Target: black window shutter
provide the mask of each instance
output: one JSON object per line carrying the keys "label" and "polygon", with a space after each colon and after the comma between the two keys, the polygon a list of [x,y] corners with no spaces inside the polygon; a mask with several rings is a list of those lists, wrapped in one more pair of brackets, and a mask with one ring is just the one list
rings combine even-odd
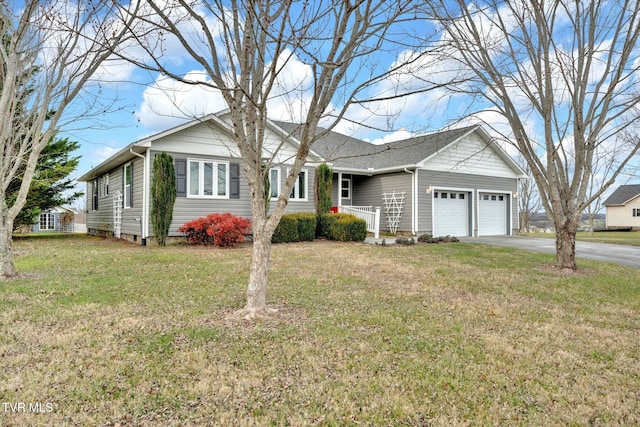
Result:
{"label": "black window shutter", "polygon": [[240,199],[240,165],[237,163],[230,163],[230,192],[229,199]]}
{"label": "black window shutter", "polygon": [[175,159],[175,164],[176,186],[176,193],[177,197],[186,197],[187,195],[186,183],[187,183],[187,159]]}

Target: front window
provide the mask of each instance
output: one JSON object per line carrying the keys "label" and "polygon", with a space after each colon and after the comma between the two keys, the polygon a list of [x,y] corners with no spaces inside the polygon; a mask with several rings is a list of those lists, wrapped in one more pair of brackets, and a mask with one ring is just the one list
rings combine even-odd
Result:
{"label": "front window", "polygon": [[124,175],[123,183],[124,203],[124,208],[130,208],[132,205],[132,165],[133,164],[129,163],[124,166],[123,176]]}
{"label": "front window", "polygon": [[341,197],[344,199],[351,199],[350,193],[351,189],[351,179],[346,178],[342,178],[341,183]]}
{"label": "front window", "polygon": [[295,200],[306,201],[307,197],[308,179],[306,170],[302,170],[299,175],[292,189],[290,196],[290,200]]}
{"label": "front window", "polygon": [[228,163],[224,162],[197,160],[188,160],[189,165],[188,169],[189,175],[187,182],[188,186],[188,197],[217,198],[227,198],[229,190],[229,167]]}
{"label": "front window", "polygon": [[635,217],[640,217],[640,208],[633,208],[632,216]]}
{"label": "front window", "polygon": [[43,213],[40,215],[39,228],[41,230],[55,230],[55,217],[53,214],[49,213]]}
{"label": "front window", "polygon": [[270,195],[271,199],[277,199],[280,195],[281,186],[280,173],[280,168],[273,168],[269,170],[269,175]]}

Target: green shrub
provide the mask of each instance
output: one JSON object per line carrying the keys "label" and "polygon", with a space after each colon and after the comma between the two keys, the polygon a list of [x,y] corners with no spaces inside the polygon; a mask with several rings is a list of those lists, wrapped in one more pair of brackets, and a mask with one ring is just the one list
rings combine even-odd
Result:
{"label": "green shrub", "polygon": [[315,214],[311,213],[297,213],[293,214],[285,214],[281,219],[272,237],[272,243],[281,243],[301,241],[312,241],[315,239],[317,218]]}
{"label": "green shrub", "polygon": [[366,221],[349,214],[331,214],[325,216],[328,221],[327,233],[330,240],[343,241],[364,241],[367,235]]}
{"label": "green shrub", "polygon": [[324,238],[329,239],[328,228],[331,221],[331,216],[338,215],[336,214],[326,213],[328,214],[321,214],[317,215],[316,237],[320,238]]}
{"label": "green shrub", "polygon": [[328,213],[324,214],[318,215],[317,219],[316,236],[322,238],[330,239],[331,240],[336,240],[331,237],[331,233],[330,229],[333,223],[340,219],[344,217],[353,217],[353,215],[340,213]]}
{"label": "green shrub", "polygon": [[314,213],[300,213],[296,214],[292,214],[297,218],[297,223],[298,241],[313,241],[316,235],[317,217]]}
{"label": "green shrub", "polygon": [[285,214],[282,217],[278,225],[275,230],[271,240],[273,244],[274,243],[279,243],[294,242],[299,240],[298,232],[298,219],[294,216]]}

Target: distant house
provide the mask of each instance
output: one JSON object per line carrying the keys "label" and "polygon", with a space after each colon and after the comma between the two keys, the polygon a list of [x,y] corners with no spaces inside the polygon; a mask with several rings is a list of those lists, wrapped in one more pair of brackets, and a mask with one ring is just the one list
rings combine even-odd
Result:
{"label": "distant house", "polygon": [[606,211],[606,225],[607,229],[625,229],[640,230],[640,184],[634,185],[620,185],[608,198],[604,204]]}
{"label": "distant house", "polygon": [[75,232],[75,219],[76,213],[74,210],[64,207],[56,207],[41,212],[36,222],[33,226],[32,230],[34,233],[45,232]]}
{"label": "distant house", "polygon": [[[398,231],[462,236],[511,234],[518,231],[517,180],[526,176],[513,160],[479,125],[427,135],[382,145],[375,145],[334,132],[327,132],[313,145],[305,166],[296,183],[287,206],[287,212],[314,212],[314,187],[316,166],[326,162],[333,168],[333,203],[335,210],[355,212],[381,208],[380,229],[384,231],[396,226]],[[87,229],[90,234],[111,235],[145,243],[152,235],[150,219],[150,191],[153,161],[156,154],[165,151],[174,158],[178,196],[174,208],[174,216],[169,235],[178,236],[177,228],[186,222],[213,212],[230,212],[238,216],[251,217],[251,207],[248,183],[242,172],[241,159],[232,138],[233,130],[225,113],[210,115],[134,142],[80,177],[78,181],[87,182]],[[269,175],[272,198],[278,197],[296,153],[300,125],[269,120],[266,132],[265,157],[270,157],[275,148],[280,150]],[[389,219],[395,211],[395,223]]]}

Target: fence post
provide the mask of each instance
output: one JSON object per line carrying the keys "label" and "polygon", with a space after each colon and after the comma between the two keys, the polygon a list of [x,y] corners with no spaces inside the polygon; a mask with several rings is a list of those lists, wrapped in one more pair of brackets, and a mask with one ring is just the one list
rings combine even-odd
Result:
{"label": "fence post", "polygon": [[381,207],[377,207],[375,208],[374,227],[374,238],[377,239],[379,238],[380,220]]}

